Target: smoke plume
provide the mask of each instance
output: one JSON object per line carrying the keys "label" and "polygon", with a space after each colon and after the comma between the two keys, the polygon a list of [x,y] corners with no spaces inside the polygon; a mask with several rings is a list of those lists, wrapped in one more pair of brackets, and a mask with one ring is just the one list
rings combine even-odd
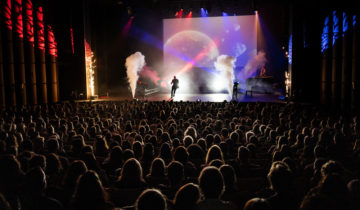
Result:
{"label": "smoke plume", "polygon": [[214,64],[215,67],[217,71],[221,72],[221,77],[223,78],[219,81],[223,80],[227,85],[227,89],[230,95],[232,95],[232,88],[234,77],[234,67],[236,60],[236,58],[232,56],[226,55],[222,55],[218,56],[216,61]]}
{"label": "smoke plume", "polygon": [[145,56],[141,54],[143,53],[137,52],[127,57],[125,65],[127,69],[127,73],[128,79],[132,93],[133,98],[135,95],[135,93],[137,81],[139,77],[139,73],[145,65]]}
{"label": "smoke plume", "polygon": [[250,60],[248,62],[241,73],[240,77],[238,78],[241,78],[245,80],[250,77],[254,75],[257,71],[257,70],[263,66],[264,66],[267,61],[265,52],[261,51],[260,50],[256,56],[255,56]]}

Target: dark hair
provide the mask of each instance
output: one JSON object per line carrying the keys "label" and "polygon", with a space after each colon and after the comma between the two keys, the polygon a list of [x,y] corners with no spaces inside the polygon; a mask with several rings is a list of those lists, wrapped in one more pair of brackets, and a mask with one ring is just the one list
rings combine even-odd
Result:
{"label": "dark hair", "polygon": [[104,208],[106,204],[106,194],[98,175],[95,171],[89,170],[79,177],[74,195],[74,201],[73,205],[75,209],[104,209]]}
{"label": "dark hair", "polygon": [[137,142],[134,142],[132,146],[135,158],[138,160],[140,160],[143,154],[143,150],[142,143],[139,141],[135,141]]}
{"label": "dark hair", "polygon": [[75,160],[75,161],[71,163],[70,167],[68,168],[67,173],[64,180],[64,185],[69,188],[74,189],[77,181],[78,177],[86,172],[87,170],[86,164],[81,160]]}
{"label": "dark hair", "polygon": [[291,171],[288,166],[284,163],[280,161],[277,161],[273,163],[267,176],[272,189],[276,192],[279,193],[285,193],[292,189],[293,185],[293,175]]}
{"label": "dark hair", "polygon": [[184,146],[180,146],[176,148],[174,154],[174,160],[177,161],[182,162],[180,163],[185,164],[188,160],[188,154],[187,150]]}
{"label": "dark hair", "polygon": [[175,185],[179,184],[183,181],[184,177],[184,168],[183,164],[177,161],[172,161],[168,166],[168,175],[169,181],[171,185]]}
{"label": "dark hair", "polygon": [[220,168],[224,163],[224,162],[218,159],[216,159],[212,160],[209,164],[209,166],[213,166],[217,168]]}
{"label": "dark hair", "polygon": [[240,146],[238,149],[238,159],[242,162],[248,163],[246,162],[248,162],[249,154],[249,149],[243,146]]}
{"label": "dark hair", "polygon": [[190,161],[197,160],[203,160],[205,155],[204,152],[204,150],[197,144],[194,144],[190,145],[187,149],[189,155],[189,159]]}
{"label": "dark hair", "polygon": [[237,180],[234,168],[230,165],[224,164],[226,165],[222,165],[219,169],[221,173],[223,176],[225,188],[231,188],[235,186],[237,181]]}
{"label": "dark hair", "polygon": [[135,157],[134,152],[130,149],[125,149],[123,153],[123,157],[124,161],[126,161],[131,158],[134,158]]}
{"label": "dark hair", "polygon": [[188,183],[184,185],[176,192],[174,200],[174,208],[175,210],[190,209],[190,210],[197,204],[200,199],[200,190],[198,185],[192,183]]}
{"label": "dark hair", "polygon": [[224,161],[223,155],[221,150],[219,146],[217,145],[212,145],[209,149],[206,156],[206,163],[209,164],[212,160],[217,159]]}
{"label": "dark hair", "polygon": [[107,153],[108,153],[109,147],[105,138],[101,135],[97,135],[96,138],[94,145],[95,151],[95,155],[97,156],[106,157]]}
{"label": "dark hair", "polygon": [[204,168],[201,172],[199,177],[199,181],[200,187],[206,199],[207,198],[214,198],[218,199],[220,197],[224,190],[224,184],[223,177],[219,170],[216,167],[210,166]]}
{"label": "dark hair", "polygon": [[252,198],[246,202],[244,207],[243,210],[271,210],[270,204],[265,200],[267,199],[259,198]]}
{"label": "dark hair", "polygon": [[186,135],[183,140],[183,143],[185,147],[187,147],[192,144],[194,143],[193,137],[189,135]]}
{"label": "dark hair", "polygon": [[330,174],[335,173],[342,175],[344,170],[344,169],[341,163],[337,161],[331,160],[329,160],[329,161],[322,165],[321,170],[322,177],[324,177]]}
{"label": "dark hair", "polygon": [[43,193],[46,188],[47,183],[46,181],[46,177],[45,173],[41,167],[34,167],[26,174],[25,179],[25,188],[27,193],[34,193],[38,195]]}
{"label": "dark hair", "polygon": [[152,162],[150,171],[150,175],[156,177],[161,177],[165,176],[165,161],[164,163],[163,159],[159,158],[155,158]]}
{"label": "dark hair", "polygon": [[155,189],[148,189],[144,191],[143,191],[138,198],[135,203],[135,209],[138,210],[154,210],[152,209],[161,210],[165,210],[167,209],[167,205],[166,200],[164,196],[159,190]]}
{"label": "dark hair", "polygon": [[170,145],[167,143],[163,143],[161,146],[160,151],[159,158],[162,158],[165,162],[170,161],[172,160],[172,156],[171,149]]}
{"label": "dark hair", "polygon": [[139,181],[143,181],[143,173],[142,168],[139,162],[139,161],[134,158],[130,158],[125,162],[121,171],[121,176],[119,177],[119,181],[124,183],[129,181],[132,180]]}

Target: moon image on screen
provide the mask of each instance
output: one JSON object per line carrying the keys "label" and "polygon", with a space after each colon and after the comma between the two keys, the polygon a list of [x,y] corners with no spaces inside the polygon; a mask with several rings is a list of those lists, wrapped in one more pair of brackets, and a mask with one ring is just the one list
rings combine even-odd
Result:
{"label": "moon image on screen", "polygon": [[175,68],[181,68],[185,66],[188,62],[193,62],[194,67],[208,67],[212,66],[215,59],[219,56],[219,52],[218,48],[216,44],[210,37],[203,33],[198,31],[190,30],[185,30],[175,34],[167,40],[164,46],[165,58],[170,66],[168,67]]}

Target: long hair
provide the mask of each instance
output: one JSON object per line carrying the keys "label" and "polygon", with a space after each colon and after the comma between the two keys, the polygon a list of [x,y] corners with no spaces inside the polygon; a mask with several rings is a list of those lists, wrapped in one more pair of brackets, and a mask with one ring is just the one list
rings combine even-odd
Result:
{"label": "long hair", "polygon": [[219,146],[217,145],[212,145],[208,151],[206,157],[206,164],[208,164],[213,160],[218,159],[222,161],[224,161],[223,154]]}
{"label": "long hair", "polygon": [[74,199],[73,207],[76,209],[104,209],[107,200],[105,191],[97,173],[95,171],[89,170],[79,177],[74,195],[73,197]]}
{"label": "long hair", "polygon": [[139,161],[134,158],[130,158],[125,162],[121,171],[121,174],[118,181],[124,183],[134,181],[139,181],[143,182],[143,173],[142,168],[139,162]]}

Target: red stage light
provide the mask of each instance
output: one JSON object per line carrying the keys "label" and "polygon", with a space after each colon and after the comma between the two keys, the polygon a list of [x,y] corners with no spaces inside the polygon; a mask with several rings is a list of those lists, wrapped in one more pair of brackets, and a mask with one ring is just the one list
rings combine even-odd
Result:
{"label": "red stage light", "polygon": [[12,30],[12,26],[11,13],[11,0],[6,0],[5,5],[4,12],[4,16],[5,20],[4,20],[6,27],[10,30]]}
{"label": "red stage light", "polygon": [[15,26],[17,35],[22,39],[23,37],[23,27],[22,10],[22,0],[15,0],[14,8],[16,17],[15,20]]}
{"label": "red stage light", "polygon": [[189,18],[193,17],[192,16],[192,11],[190,11],[186,17]]}
{"label": "red stage light", "polygon": [[70,28],[70,36],[71,40],[72,54],[74,54],[74,39],[73,28]]}
{"label": "red stage light", "polygon": [[130,30],[132,22],[133,22],[134,16],[131,16],[129,20],[124,27],[122,31],[122,33],[124,37],[127,36]]}
{"label": "red stage light", "polygon": [[25,0],[25,15],[26,21],[25,19],[26,33],[26,37],[28,41],[32,43],[33,47],[34,45],[34,30],[33,23],[34,25],[33,16],[33,5],[31,1],[32,0]]}
{"label": "red stage light", "polygon": [[178,18],[182,18],[183,16],[183,9],[181,9],[178,13]]}
{"label": "red stage light", "polygon": [[45,51],[45,41],[44,26],[43,13],[43,9],[40,5],[37,9],[36,13],[37,21],[37,34],[38,48],[43,51],[44,49]]}
{"label": "red stage light", "polygon": [[52,27],[49,25],[47,25],[48,37],[48,48],[49,54],[57,57],[57,42],[56,42],[54,33]]}

